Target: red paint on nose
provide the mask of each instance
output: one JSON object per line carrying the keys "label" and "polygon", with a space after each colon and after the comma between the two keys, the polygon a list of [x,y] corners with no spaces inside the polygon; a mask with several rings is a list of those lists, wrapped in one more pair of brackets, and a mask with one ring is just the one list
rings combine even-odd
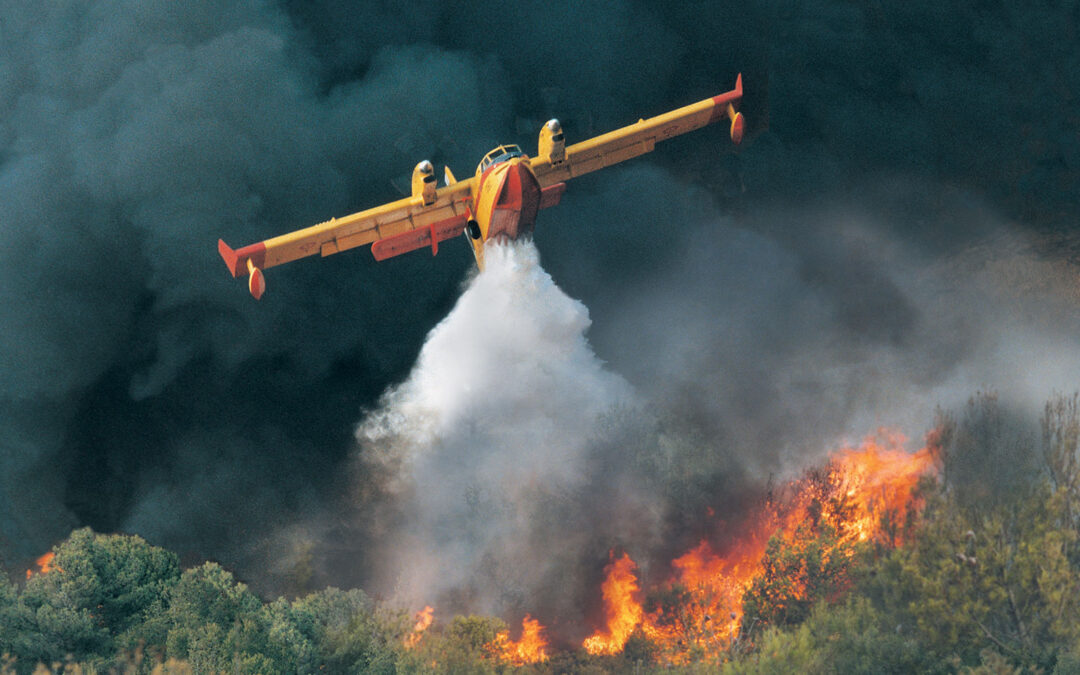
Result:
{"label": "red paint on nose", "polygon": [[540,202],[541,192],[538,182],[528,165],[522,162],[510,164],[506,171],[506,176],[492,215],[488,238],[498,237],[514,239],[523,234],[531,233],[534,228],[536,217]]}

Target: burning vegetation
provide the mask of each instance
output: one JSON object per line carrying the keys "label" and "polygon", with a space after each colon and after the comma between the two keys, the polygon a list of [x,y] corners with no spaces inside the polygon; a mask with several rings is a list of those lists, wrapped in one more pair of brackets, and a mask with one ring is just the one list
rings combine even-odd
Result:
{"label": "burning vegetation", "polygon": [[517,641],[510,639],[509,630],[497,632],[495,639],[490,645],[493,656],[499,660],[512,665],[518,666],[542,662],[548,659],[548,643],[544,635],[544,628],[540,622],[527,615],[523,618],[521,636]]}
{"label": "burning vegetation", "polygon": [[[53,563],[55,555],[53,552],[48,552],[36,559],[35,564],[36,570],[38,574],[47,574],[54,570]],[[26,570],[26,578],[29,580],[35,572],[33,568]]]}
{"label": "burning vegetation", "polygon": [[[644,591],[639,581],[638,566],[627,552],[612,553],[601,588],[605,624],[580,645],[589,655],[620,655],[634,636],[647,645],[654,661],[676,665],[697,660],[717,660],[765,626],[790,624],[804,618],[816,600],[834,600],[850,587],[850,569],[860,549],[869,546],[895,548],[912,524],[920,502],[915,490],[920,477],[936,473],[935,458],[928,447],[911,454],[904,449],[905,437],[884,430],[858,447],[839,450],[826,464],[772,491],[736,530],[740,535],[732,540],[713,542],[706,539],[671,562],[672,576]],[[549,648],[541,622],[526,615],[520,640],[511,641],[508,630],[500,630],[485,647],[492,658],[515,666],[547,661]],[[421,612],[407,644],[414,647],[430,623],[431,607]],[[745,607],[751,610],[750,620],[744,621]]]}
{"label": "burning vegetation", "polygon": [[907,454],[899,437],[887,436],[835,454],[826,464],[772,489],[740,519],[664,563],[634,559],[632,551],[611,551],[595,596],[604,606],[596,626],[575,645],[551,639],[542,617],[525,615],[518,633],[498,618],[472,615],[443,619],[431,605],[414,615],[372,600],[361,591],[329,589],[291,600],[263,601],[214,562],[182,571],[175,555],[135,537],[76,531],[18,585],[0,579],[0,652],[6,655],[1,672],[31,673],[39,662],[103,671],[288,673],[293,672],[503,672],[520,667],[532,672],[624,672],[706,667],[710,672],[878,672],[883,663],[898,672],[953,671],[975,666],[991,672],[1076,672],[1080,664],[1080,397],[1057,397],[1048,404],[1038,425],[1008,411],[992,396],[979,396],[957,417],[942,416],[925,450]]}
{"label": "burning vegetation", "polygon": [[[640,592],[633,562],[627,554],[609,564],[602,589],[607,626],[584,641],[583,648],[590,654],[619,654],[636,631],[654,646],[663,662],[679,663],[701,658],[715,659],[761,624],[789,623],[795,614],[803,614],[816,599],[834,596],[847,588],[849,568],[860,543],[876,542],[893,546],[899,541],[901,522],[910,524],[919,502],[913,491],[920,477],[934,471],[934,461],[928,448],[911,455],[903,449],[904,437],[893,434],[865,441],[859,449],[845,449],[835,454],[827,465],[783,486],[748,517],[737,540],[714,544],[707,539],[672,562],[674,575],[645,594]],[[750,621],[743,622],[745,605],[753,609]]]}
{"label": "burning vegetation", "polygon": [[415,621],[411,633],[406,637],[405,642],[406,647],[414,647],[419,641],[425,632],[431,625],[434,619],[434,609],[430,605],[415,614]]}

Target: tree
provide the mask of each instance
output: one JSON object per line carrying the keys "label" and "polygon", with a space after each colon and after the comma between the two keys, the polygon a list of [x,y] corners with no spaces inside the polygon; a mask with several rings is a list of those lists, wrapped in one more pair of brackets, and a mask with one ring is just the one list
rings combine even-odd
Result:
{"label": "tree", "polygon": [[1060,394],[1047,401],[1041,421],[1043,440],[1043,454],[1052,486],[1063,493],[1067,517],[1074,526],[1078,524],[1080,505],[1080,394],[1074,393],[1070,398]]}
{"label": "tree", "polygon": [[232,574],[215,563],[207,562],[200,566],[184,571],[172,590],[167,615],[170,626],[167,636],[167,652],[169,657],[189,660],[196,671],[205,672],[219,669],[236,670],[243,672],[278,672],[261,661],[255,663],[250,660],[265,646],[266,636],[265,619],[258,614],[263,603],[242,583],[236,582]]}
{"label": "tree", "polygon": [[18,595],[14,586],[6,575],[0,570],[0,655],[13,653],[16,645],[16,641],[21,633],[23,628],[18,605]]}
{"label": "tree", "polygon": [[445,629],[440,630],[436,627],[429,629],[417,646],[405,652],[398,668],[405,672],[425,673],[432,672],[467,673],[487,674],[497,672],[499,663],[495,655],[491,653],[489,647],[495,640],[497,634],[507,630],[506,624],[500,619],[474,615],[455,617]]}
{"label": "tree", "polygon": [[1001,502],[976,513],[969,503],[959,504],[946,491],[929,499],[921,527],[912,542],[888,555],[866,579],[861,589],[904,629],[916,634],[919,641],[941,664],[954,657],[961,663],[973,666],[981,662],[986,649],[998,653],[1016,665],[1029,665],[1049,671],[1066,648],[1080,641],[1080,572],[1074,560],[1078,534],[1067,522],[1064,495],[1044,483],[1018,501]]}
{"label": "tree", "polygon": [[405,628],[404,622],[386,629],[377,617],[374,603],[360,590],[341,591],[335,588],[328,588],[289,603],[281,598],[264,606],[262,611],[267,627],[267,654],[287,672],[370,672],[379,670],[379,664],[394,664]]}
{"label": "tree", "polygon": [[29,580],[14,611],[21,629],[13,651],[22,662],[53,661],[70,655],[78,659],[110,660],[123,640],[119,636],[133,630],[160,608],[171,587],[179,577],[179,564],[175,554],[151,545],[138,536],[94,534],[88,527],[74,532],[55,548],[50,572],[33,575]]}
{"label": "tree", "polygon": [[804,623],[786,630],[772,626],[761,635],[757,650],[742,659],[726,664],[724,673],[819,673],[828,672],[851,673],[898,673],[925,672],[932,664],[926,660],[920,645],[911,635],[904,635],[888,625],[887,618],[865,598],[850,596],[845,603],[834,605],[818,602]]}
{"label": "tree", "polygon": [[[328,673],[391,673],[409,669],[409,664],[423,663],[423,658],[405,658],[417,656],[413,653],[406,654],[404,645],[406,636],[412,632],[413,621],[406,612],[379,607],[370,607],[353,615],[344,626],[332,625],[328,627],[321,649],[326,659]],[[423,652],[427,645],[422,641],[418,651]]]}
{"label": "tree", "polygon": [[754,581],[743,597],[744,632],[749,632],[752,624],[778,626],[796,625],[806,619],[812,607],[820,600],[834,600],[850,583],[849,573],[854,553],[853,546],[842,546],[830,524],[820,524],[816,532],[810,527],[800,526],[789,541],[778,534],[770,538],[762,562],[763,571]]}

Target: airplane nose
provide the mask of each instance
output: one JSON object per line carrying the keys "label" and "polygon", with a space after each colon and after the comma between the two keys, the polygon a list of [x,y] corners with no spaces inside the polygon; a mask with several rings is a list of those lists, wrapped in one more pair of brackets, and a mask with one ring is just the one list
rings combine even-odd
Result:
{"label": "airplane nose", "polygon": [[506,168],[506,176],[497,201],[494,207],[488,238],[503,236],[510,239],[514,239],[533,230],[540,200],[540,189],[539,184],[529,165],[523,162],[515,162]]}
{"label": "airplane nose", "polygon": [[516,230],[518,235],[533,231],[540,200],[540,186],[529,165],[523,162],[519,162],[510,167],[506,183],[504,187],[504,194],[508,199],[510,206],[520,214]]}

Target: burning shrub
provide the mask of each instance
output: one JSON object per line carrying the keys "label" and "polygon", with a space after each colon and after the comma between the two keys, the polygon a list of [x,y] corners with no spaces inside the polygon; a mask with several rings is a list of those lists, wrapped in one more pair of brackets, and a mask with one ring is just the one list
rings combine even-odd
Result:
{"label": "burning shrub", "polygon": [[724,542],[720,553],[707,540],[672,562],[674,577],[650,590],[643,604],[634,562],[626,555],[605,567],[604,598],[606,627],[585,640],[583,647],[591,654],[616,654],[624,651],[630,636],[638,633],[661,662],[675,664],[720,659],[753,632],[767,626],[795,625],[805,620],[817,600],[837,601],[851,585],[851,571],[858,551],[869,547],[894,545],[902,536],[899,513],[907,514],[908,523],[919,499],[913,491],[921,476],[934,469],[934,459],[927,448],[913,454],[902,450],[903,438],[896,434],[884,434],[882,439],[867,439],[860,448],[839,451],[825,468],[808,472],[804,477],[781,486],[756,512],[747,514],[738,538]]}
{"label": "burning shrub", "polygon": [[743,597],[743,634],[766,626],[784,626],[802,623],[808,616],[812,607],[820,600],[835,600],[850,584],[849,572],[854,554],[852,544],[842,544],[830,526],[824,526],[820,532],[815,533],[808,527],[800,527],[789,537],[776,535],[771,538],[761,563],[760,571]]}
{"label": "burning shrub", "polygon": [[501,619],[474,615],[454,617],[445,627],[435,625],[425,631],[422,639],[412,648],[406,650],[398,663],[399,669],[408,672],[457,672],[494,673],[500,662],[492,650],[500,634],[506,633],[508,627]]}

